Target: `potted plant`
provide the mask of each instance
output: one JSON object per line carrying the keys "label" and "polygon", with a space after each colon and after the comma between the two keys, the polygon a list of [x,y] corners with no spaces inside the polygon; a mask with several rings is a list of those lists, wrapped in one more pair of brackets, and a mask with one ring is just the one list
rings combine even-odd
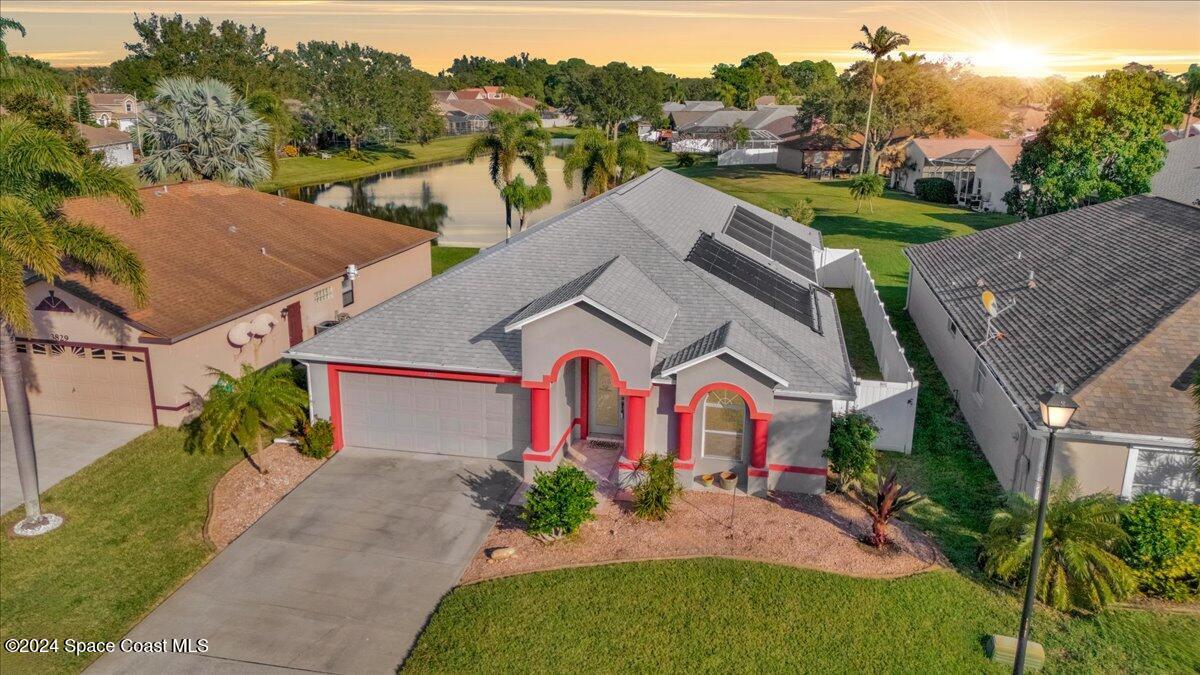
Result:
{"label": "potted plant", "polygon": [[706,487],[711,487],[713,484],[715,478],[714,474],[708,473],[710,474],[704,474],[699,477],[702,484]]}
{"label": "potted plant", "polygon": [[736,488],[737,482],[737,474],[731,471],[724,471],[719,474],[720,486],[724,489],[730,490]]}

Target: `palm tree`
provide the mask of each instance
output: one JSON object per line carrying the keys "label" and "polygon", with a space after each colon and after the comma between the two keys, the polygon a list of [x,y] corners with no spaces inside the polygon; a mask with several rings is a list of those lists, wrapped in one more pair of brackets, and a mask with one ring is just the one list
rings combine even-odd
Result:
{"label": "palm tree", "polygon": [[1178,76],[1183,86],[1184,93],[1187,99],[1188,105],[1184,128],[1184,138],[1190,135],[1192,122],[1200,105],[1200,64],[1190,64],[1188,70]]}
{"label": "palm tree", "polygon": [[861,173],[850,180],[849,185],[850,193],[856,203],[856,213],[860,212],[862,203],[867,203],[873,214],[873,199],[882,195],[884,187],[883,177],[873,173],[867,174]]}
{"label": "palm tree", "polygon": [[[521,162],[532,171],[538,184],[545,184],[547,180],[544,165],[550,139],[549,131],[542,127],[540,117],[532,111],[516,114],[495,110],[489,116],[489,131],[473,139],[467,149],[467,161],[472,164],[478,156],[489,155],[489,170],[491,179],[503,196],[503,189],[512,182],[517,162]],[[505,197],[506,227],[506,236],[511,236],[512,205]]]}
{"label": "palm tree", "polygon": [[861,486],[857,486],[852,494],[853,499],[868,513],[872,520],[872,532],[868,541],[876,548],[883,548],[889,541],[887,527],[891,519],[923,499],[920,495],[912,493],[910,486],[904,486],[898,481],[896,471],[893,469],[886,478],[881,475],[877,476],[875,491],[869,492]]}
{"label": "palm tree", "polygon": [[307,393],[295,384],[289,363],[280,363],[258,371],[249,364],[242,364],[241,376],[235,376],[215,368],[209,368],[209,374],[218,378],[210,390],[200,415],[188,425],[188,451],[219,452],[236,449],[242,452],[250,464],[261,474],[269,473],[252,457],[269,444],[265,440],[294,429],[306,419],[305,408],[308,402]]}
{"label": "palm tree", "polygon": [[[1135,586],[1135,576],[1128,566],[1114,553],[1127,538],[1120,525],[1120,503],[1111,494],[1101,493],[1079,497],[1075,480],[1068,477],[1053,489],[1047,513],[1041,568],[1036,589],[1038,599],[1061,611],[1076,609],[1096,610],[1131,593]],[[1018,582],[1026,577],[1032,553],[1037,504],[1024,494],[1015,494],[1010,499],[1008,507],[995,515],[984,538],[981,556],[985,573],[1007,582]]]}
{"label": "palm tree", "polygon": [[871,87],[868,110],[863,136],[863,146],[860,167],[860,174],[865,172],[867,154],[870,137],[870,127],[873,107],[878,85],[878,67],[879,61],[900,47],[910,43],[908,36],[892,31],[885,26],[880,26],[873,34],[867,26],[863,25],[860,29],[868,39],[854,43],[853,49],[864,51],[870,54],[873,60]]}
{"label": "palm tree", "polygon": [[278,167],[278,157],[284,145],[289,139],[296,125],[295,120],[278,94],[270,90],[261,89],[252,93],[246,100],[248,107],[268,125],[267,158],[273,176]]}
{"label": "palm tree", "polygon": [[232,91],[228,85],[210,78],[198,81],[189,77],[163,79],[157,84],[155,97],[150,105],[155,114],[153,119],[144,117],[139,124],[145,128],[143,141],[146,155],[139,171],[141,177],[151,183],[160,183],[175,178],[182,180],[205,179],[222,181],[249,187],[271,175],[270,165],[264,156],[264,149],[269,143],[269,126],[252,111],[246,101]]}
{"label": "palm tree", "polygon": [[518,175],[500,191],[508,204],[517,211],[519,218],[518,232],[523,231],[528,214],[546,205],[551,201],[552,195],[550,187],[543,183],[527,184],[522,176]]}
{"label": "palm tree", "polygon": [[19,32],[23,38],[27,33],[22,24],[6,17],[0,17],[0,100],[19,94],[26,94],[60,104],[64,101],[65,93],[61,84],[50,72],[40,69],[32,68],[13,62],[8,52],[4,34],[10,30]]}
{"label": "palm tree", "polygon": [[0,197],[0,371],[12,429],[17,466],[25,502],[26,517],[17,527],[17,532],[36,533],[52,528],[55,517],[42,514],[38,490],[35,447],[24,375],[16,349],[16,333],[33,329],[24,291],[27,271],[53,283],[70,266],[108,279],[129,289],[139,304],[146,300],[147,286],[144,269],[132,250],[99,228],[63,217],[60,206],[69,197],[115,197],[135,214],[142,210],[136,189],[121,171],[104,166],[94,155],[76,156],[62,135],[37,127],[17,114],[0,117]]}
{"label": "palm tree", "polygon": [[645,145],[634,134],[625,134],[613,142],[599,129],[586,129],[577,136],[573,145],[564,160],[564,181],[568,187],[573,187],[575,174],[579,173],[586,199],[594,197],[614,187],[630,180],[648,171],[648,155]]}

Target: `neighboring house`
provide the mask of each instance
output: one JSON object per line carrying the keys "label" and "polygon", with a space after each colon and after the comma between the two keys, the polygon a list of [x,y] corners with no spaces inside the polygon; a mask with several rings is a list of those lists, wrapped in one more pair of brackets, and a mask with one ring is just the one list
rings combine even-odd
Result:
{"label": "neighboring house", "polygon": [[36,277],[28,279],[25,290],[35,329],[17,339],[26,374],[33,413],[147,424],[178,424],[189,414],[196,394],[204,394],[214,382],[208,367],[236,373],[244,363],[258,368],[276,361],[288,347],[312,336],[320,323],[359,313],[430,277],[430,243],[434,233],[247,189],[210,182],[194,182],[139,190],[145,212],[135,218],[116,200],[76,199],[65,204],[64,216],[97,225],[132,248],[147,269],[149,304],[138,308],[127,290],[75,270],[52,285]]}
{"label": "neighboring house", "polygon": [[1163,140],[1169,143],[1186,138],[1200,135],[1200,121],[1194,122],[1187,128],[1181,127],[1177,129],[1172,127],[1165,127],[1161,136]]}
{"label": "neighboring house", "polygon": [[105,165],[117,167],[128,166],[134,163],[134,149],[132,137],[128,133],[112,127],[105,127],[101,128],[75,123],[76,128],[87,144],[89,151],[103,153]]}
{"label": "neighboring house", "polygon": [[543,105],[531,97],[516,97],[502,92],[498,86],[463,89],[455,92],[441,90],[432,92],[437,106],[444,116],[447,134],[477,133],[487,130],[489,126],[488,118],[492,111],[499,110],[510,113],[520,113],[532,111],[538,114],[542,126],[547,128],[569,126],[573,122],[572,118],[555,108]]}
{"label": "neighboring house", "polygon": [[1048,117],[1048,111],[1044,105],[1022,105],[1010,109],[1010,121],[1009,128],[1010,136],[1025,139],[1032,137],[1044,126]]}
{"label": "neighboring house", "polygon": [[[646,452],[674,455],[681,483],[692,487],[694,474],[730,469],[748,477],[751,492],[775,489],[818,494],[825,489],[825,450],[833,408],[854,400],[856,381],[849,362],[833,296],[817,282],[816,260],[826,258],[818,232],[666,170],[658,169],[540,223],[457,267],[295,347],[287,353],[307,366],[313,415],[333,420],[337,445],[523,461],[525,479],[559,464],[566,446],[580,438],[606,438],[622,450],[616,466],[627,475]],[[911,410],[916,389],[909,388],[906,408]]]}
{"label": "neighboring house", "polygon": [[[769,156],[761,155],[755,163],[776,163],[775,150],[778,145],[800,135],[797,106],[771,106],[752,111],[725,109],[707,113],[695,120],[677,126],[671,145],[672,152],[721,153],[735,148],[769,150]],[[749,141],[735,143],[730,139],[734,129],[740,125],[749,131]],[[672,113],[678,121],[679,113]]]}
{"label": "neighboring house", "polygon": [[1167,155],[1162,169],[1152,179],[1151,194],[1200,207],[1200,135],[1172,142],[1167,145]]}
{"label": "neighboring house", "polygon": [[[1200,208],[1146,194],[1112,201],[906,249],[912,263],[907,308],[1003,488],[1036,495],[1048,434],[1040,419],[1037,397],[1060,381],[1081,406],[1067,429],[1059,432],[1055,452],[1055,477],[1074,475],[1084,493],[1106,491],[1126,497],[1149,491],[1200,503],[1200,485],[1190,467],[1193,456],[1191,430],[1198,417],[1188,389],[1200,364]],[[990,322],[980,296],[985,289],[995,294],[997,315]]]}
{"label": "neighboring house", "polygon": [[974,132],[961,137],[947,138],[914,138],[902,147],[897,165],[890,171],[890,187],[910,193],[914,192],[915,181],[922,178],[941,177],[954,184],[958,203],[982,211],[1005,212],[1007,208],[1002,197],[1014,186],[1011,175],[1012,168],[1021,151],[1021,139],[998,139]]}
{"label": "neighboring house", "polygon": [[757,109],[765,107],[773,107],[779,105],[777,101],[777,96],[773,95],[764,95],[757,98],[754,102],[754,107]]}
{"label": "neighboring house", "polygon": [[778,169],[805,175],[811,178],[830,177],[839,174],[857,171],[861,160],[862,146],[862,134],[856,132],[845,138],[831,127],[823,126],[779,145],[776,165]]}
{"label": "neighboring house", "polygon": [[117,93],[88,93],[87,98],[92,109],[93,118],[97,124],[104,127],[115,126],[122,131],[129,132],[137,126],[138,117],[141,112],[137,98],[133,94]]}

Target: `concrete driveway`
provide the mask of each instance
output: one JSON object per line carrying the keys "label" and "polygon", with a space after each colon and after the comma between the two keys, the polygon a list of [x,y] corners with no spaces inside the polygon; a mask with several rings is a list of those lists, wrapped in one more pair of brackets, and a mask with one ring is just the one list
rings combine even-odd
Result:
{"label": "concrete driveway", "polygon": [[202,655],[113,654],[100,659],[89,673],[265,672],[296,670],[338,673],[392,673],[402,661],[442,596],[454,585],[519,483],[517,472],[502,462],[347,448],[314,473],[130,632],[133,640],[208,639],[208,651]]}
{"label": "concrete driveway", "polygon": [[[38,415],[33,415],[33,431],[38,464],[39,487],[43,491],[136,437],[150,430],[151,426]],[[0,509],[0,513],[5,513],[23,503],[8,413],[0,411]]]}

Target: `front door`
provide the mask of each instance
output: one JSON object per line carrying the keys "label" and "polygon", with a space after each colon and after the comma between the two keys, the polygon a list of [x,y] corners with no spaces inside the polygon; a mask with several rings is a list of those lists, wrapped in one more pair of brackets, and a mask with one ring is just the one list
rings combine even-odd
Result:
{"label": "front door", "polygon": [[608,368],[592,359],[589,381],[591,389],[589,397],[589,435],[612,435],[617,436],[623,434],[623,400],[613,382]]}

